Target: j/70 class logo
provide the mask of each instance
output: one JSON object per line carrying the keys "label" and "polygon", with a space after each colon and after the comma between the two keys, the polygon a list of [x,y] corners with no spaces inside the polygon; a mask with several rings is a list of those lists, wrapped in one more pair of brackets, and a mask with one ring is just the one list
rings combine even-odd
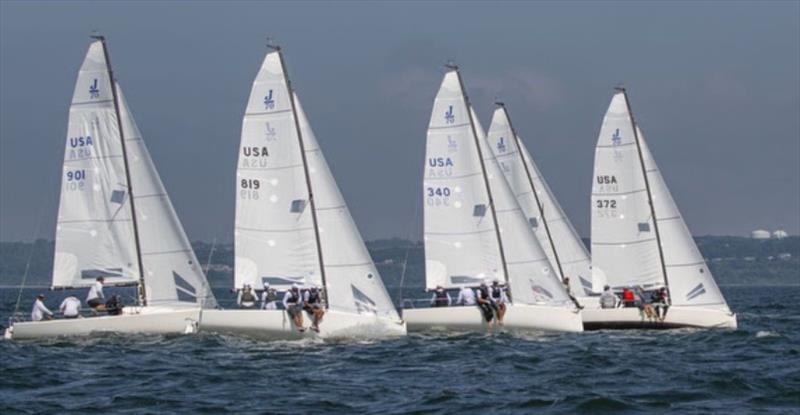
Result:
{"label": "j/70 class logo", "polygon": [[454,106],[450,105],[444,116],[447,125],[448,124],[453,124],[455,121],[455,116],[453,111],[453,107]]}
{"label": "j/70 class logo", "polygon": [[275,102],[273,98],[273,91],[274,90],[270,89],[264,99],[264,101],[265,109],[269,110],[274,109],[275,105]]}
{"label": "j/70 class logo", "polygon": [[95,78],[92,83],[89,87],[90,99],[94,99],[99,98],[100,91],[99,90],[98,84],[98,80],[99,79]]}

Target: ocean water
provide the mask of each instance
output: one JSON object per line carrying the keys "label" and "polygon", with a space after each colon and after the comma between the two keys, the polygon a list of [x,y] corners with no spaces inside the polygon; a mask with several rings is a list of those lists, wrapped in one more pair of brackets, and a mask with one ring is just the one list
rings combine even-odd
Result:
{"label": "ocean water", "polygon": [[[530,333],[526,335],[443,333],[416,335],[388,341],[324,341],[266,342],[207,334],[188,336],[105,336],[88,339],[58,339],[41,342],[0,342],[0,413],[68,413],[72,412],[183,413],[560,413],[800,413],[800,286],[788,287],[723,287],[724,294],[739,317],[739,330],[602,331],[577,334]],[[0,316],[4,321],[13,309],[17,290],[0,290]],[[26,313],[33,292],[24,292]],[[222,290],[217,297],[231,296]]]}

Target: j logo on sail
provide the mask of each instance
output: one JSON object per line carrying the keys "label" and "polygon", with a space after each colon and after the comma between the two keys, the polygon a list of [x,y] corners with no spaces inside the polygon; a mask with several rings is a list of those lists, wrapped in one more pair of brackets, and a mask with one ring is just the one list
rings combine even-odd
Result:
{"label": "j logo on sail", "polygon": [[264,99],[265,109],[269,110],[274,109],[275,103],[272,96],[273,96],[273,90],[270,89],[268,93],[265,97]]}
{"label": "j logo on sail", "polygon": [[457,141],[450,136],[448,134],[447,138],[448,146],[448,151],[451,152],[456,152],[458,149],[458,145]]}
{"label": "j logo on sail", "polygon": [[99,98],[99,96],[98,79],[95,78],[89,88],[90,98],[91,99]]}
{"label": "j logo on sail", "polygon": [[448,110],[444,115],[446,123],[449,124],[453,124],[455,120],[455,117],[453,111],[453,107],[454,106],[450,105]]}
{"label": "j logo on sail", "polygon": [[500,137],[499,142],[498,140],[497,146],[498,152],[503,153],[505,153],[507,149],[506,145],[504,141],[504,137]]}
{"label": "j logo on sail", "polygon": [[612,135],[612,144],[615,145],[615,146],[620,144],[621,142],[621,137],[619,131],[618,127]]}

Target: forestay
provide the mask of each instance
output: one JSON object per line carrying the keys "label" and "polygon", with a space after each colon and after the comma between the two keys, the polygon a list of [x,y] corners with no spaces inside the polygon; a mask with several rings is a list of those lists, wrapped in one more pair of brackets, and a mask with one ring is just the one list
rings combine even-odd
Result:
{"label": "forestay", "polygon": [[286,79],[284,75],[280,53],[273,52],[267,54],[252,87],[243,123],[237,170],[237,187],[235,233],[235,287],[240,290],[246,283],[259,289],[265,281],[279,289],[285,289],[293,283],[322,286],[321,272],[311,214],[302,157]]}
{"label": "forestay", "polygon": [[678,306],[699,306],[730,311],[711,273],[697,247],[676,205],[640,130],[637,131],[653,200],[663,252],[672,304]]}
{"label": "forestay", "polygon": [[217,304],[209,285],[165,189],[140,132],[130,111],[121,89],[117,83],[117,93],[122,124],[125,140],[134,198],[144,274],[144,282],[147,305],[182,304],[196,304],[206,308],[214,308]]}
{"label": "forestay", "polygon": [[570,288],[574,295],[583,296],[592,291],[602,291],[602,285],[593,287],[591,273],[591,260],[586,248],[556,199],[520,138],[515,138],[505,107],[495,109],[487,138],[490,146],[531,227],[554,268],[554,272],[560,278],[558,265],[559,261],[564,274],[570,278]]}
{"label": "forestay", "polygon": [[81,287],[91,285],[97,277],[104,276],[107,284],[136,284],[139,279],[136,250],[131,215],[131,208],[122,150],[110,79],[101,42],[92,42],[79,73],[70,107],[69,124],[61,180],[61,191],[57,223],[52,287]]}
{"label": "forestay", "polygon": [[602,124],[595,152],[594,173],[591,202],[592,206],[591,232],[593,280],[606,282],[613,287],[640,285],[647,288],[665,285],[652,215],[631,120],[624,93],[617,93],[613,97]]}

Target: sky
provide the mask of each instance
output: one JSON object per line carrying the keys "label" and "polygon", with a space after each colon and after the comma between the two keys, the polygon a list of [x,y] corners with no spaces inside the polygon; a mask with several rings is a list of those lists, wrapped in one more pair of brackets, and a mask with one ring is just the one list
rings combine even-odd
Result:
{"label": "sky", "polygon": [[426,130],[433,101],[448,59],[460,65],[468,93],[486,130],[496,97],[506,102],[516,128],[579,234],[588,237],[593,155],[599,127],[616,84],[625,84],[638,122],[690,230],[696,235],[745,235],[757,228],[800,234],[800,2],[557,2],[459,2],[362,3],[358,2],[33,2],[1,1],[0,6],[0,241],[53,238],[69,105],[78,70],[94,29],[106,34],[115,71],[189,239],[232,241],[236,164],[241,122],[251,84],[266,51],[267,36],[283,45],[292,82],[359,229],[366,239],[390,237],[422,238],[422,184]]}

